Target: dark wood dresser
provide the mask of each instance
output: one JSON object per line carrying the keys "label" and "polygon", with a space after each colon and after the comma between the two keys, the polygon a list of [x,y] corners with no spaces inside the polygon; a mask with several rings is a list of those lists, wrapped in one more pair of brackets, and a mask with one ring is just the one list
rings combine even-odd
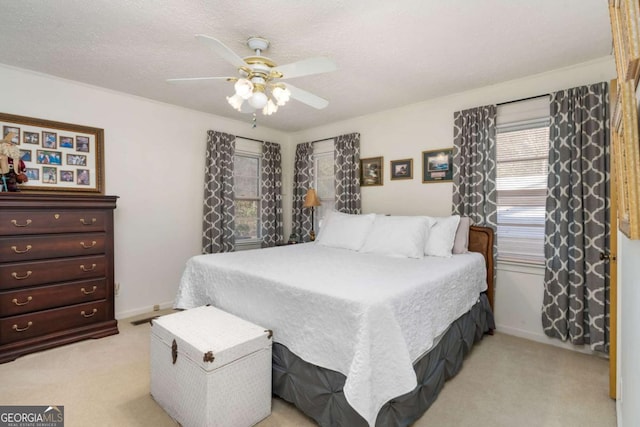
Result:
{"label": "dark wood dresser", "polygon": [[0,363],[10,361],[21,355],[89,338],[98,338],[118,333],[114,312],[114,259],[113,212],[116,207],[117,196],[30,194],[0,192]]}

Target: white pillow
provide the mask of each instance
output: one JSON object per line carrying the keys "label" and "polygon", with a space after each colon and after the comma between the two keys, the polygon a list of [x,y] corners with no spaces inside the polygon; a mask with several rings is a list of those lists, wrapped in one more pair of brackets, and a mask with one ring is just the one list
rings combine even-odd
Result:
{"label": "white pillow", "polygon": [[452,250],[452,254],[457,254],[468,253],[469,230],[471,224],[471,220],[469,217],[461,216],[460,219],[455,236],[454,243]]}
{"label": "white pillow", "polygon": [[430,218],[422,216],[391,216],[377,215],[367,238],[360,252],[381,254],[394,257],[417,258],[423,258],[424,254],[425,240],[433,223]]}
{"label": "white pillow", "polygon": [[325,215],[324,223],[316,240],[317,244],[332,247],[349,249],[357,251],[361,248],[374,221],[375,214],[359,215],[346,214],[334,211]]}
{"label": "white pillow", "polygon": [[430,230],[430,233],[425,245],[424,252],[427,256],[452,257],[452,250],[457,229],[460,219],[459,214],[447,217],[430,217],[436,222]]}

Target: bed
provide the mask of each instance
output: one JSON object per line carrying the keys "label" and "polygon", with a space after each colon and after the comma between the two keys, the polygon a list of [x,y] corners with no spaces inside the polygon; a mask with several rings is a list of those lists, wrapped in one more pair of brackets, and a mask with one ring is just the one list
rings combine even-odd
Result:
{"label": "bed", "polygon": [[[366,426],[409,425],[423,414],[435,399],[445,381],[460,370],[463,358],[475,343],[494,328],[492,309],[493,281],[493,229],[473,225],[469,230],[468,253],[445,258],[404,259],[323,246],[313,243],[231,253],[195,256],[187,262],[174,306],[180,310],[210,304],[272,330],[274,339],[273,356],[273,393],[290,402],[321,425]],[[426,276],[429,280],[429,286],[421,284]]]}

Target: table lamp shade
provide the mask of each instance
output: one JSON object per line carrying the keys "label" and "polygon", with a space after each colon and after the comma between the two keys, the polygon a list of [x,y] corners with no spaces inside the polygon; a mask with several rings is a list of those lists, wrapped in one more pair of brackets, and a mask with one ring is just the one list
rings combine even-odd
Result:
{"label": "table lamp shade", "polygon": [[314,189],[310,188],[306,193],[303,206],[306,207],[313,207],[320,206],[321,204],[316,192]]}

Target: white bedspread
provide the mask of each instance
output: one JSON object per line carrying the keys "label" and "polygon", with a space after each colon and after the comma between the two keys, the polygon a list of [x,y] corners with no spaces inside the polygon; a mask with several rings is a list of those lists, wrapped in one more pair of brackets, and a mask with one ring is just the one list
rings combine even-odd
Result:
{"label": "white bedspread", "polygon": [[451,258],[426,257],[422,259],[395,258],[326,247],[310,243],[265,249],[193,257],[188,262],[179,287],[175,307],[185,309],[208,303],[274,331],[274,341],[281,343],[307,362],[343,373],[347,377],[343,392],[351,406],[373,426],[379,409],[389,400],[414,389],[417,384],[412,363],[432,347],[434,338],[444,332],[451,323],[471,308],[486,288],[485,264],[482,255],[475,253],[455,255]]}

